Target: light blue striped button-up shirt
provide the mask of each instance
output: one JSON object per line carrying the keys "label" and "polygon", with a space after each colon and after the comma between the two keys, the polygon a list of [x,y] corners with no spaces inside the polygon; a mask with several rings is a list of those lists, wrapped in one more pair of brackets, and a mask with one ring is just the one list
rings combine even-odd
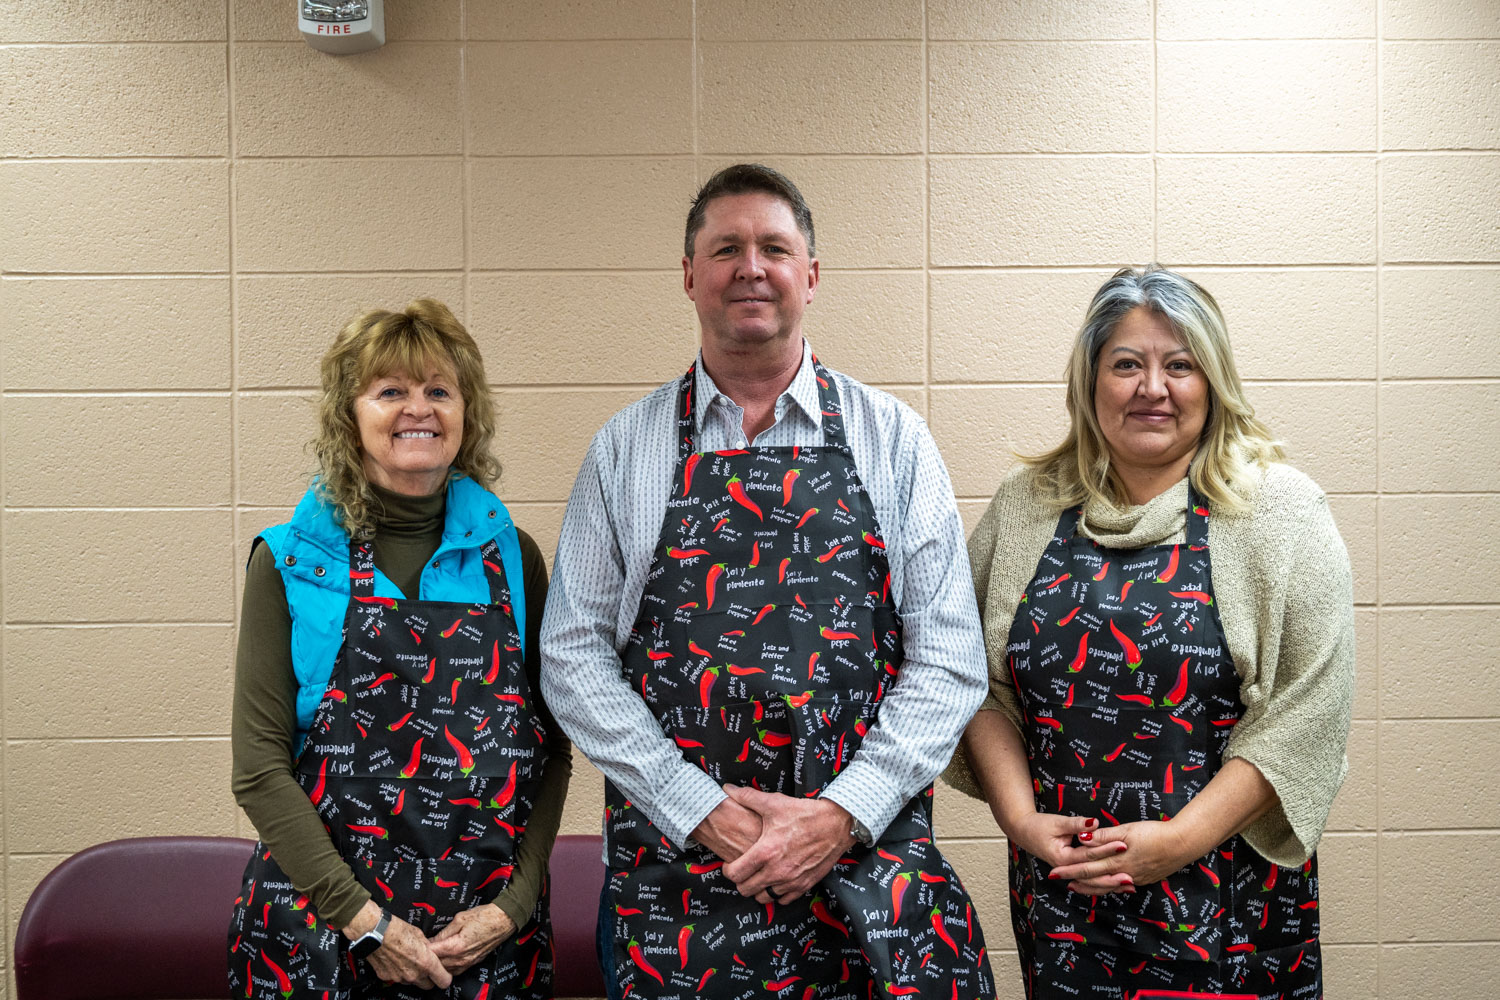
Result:
{"label": "light blue striped button-up shirt", "polygon": [[[541,632],[542,688],[549,707],[577,747],[679,846],[725,796],[714,780],[685,758],[623,676],[619,654],[631,633],[664,519],[677,459],[676,379],[616,414],[595,436],[580,469],[566,509]],[[902,806],[939,774],[987,689],[985,655],[963,532],[945,467],[923,418],[894,397],[833,372],[845,416],[846,437],[882,529],[892,573],[892,595],[903,621],[904,663],[858,753],[824,791],[877,838]],[[776,402],[774,424],[756,437],[751,446],[822,445],[819,393],[806,343],[798,374]],[[695,395],[696,447],[701,451],[746,447],[742,408],[720,392],[699,362]]]}

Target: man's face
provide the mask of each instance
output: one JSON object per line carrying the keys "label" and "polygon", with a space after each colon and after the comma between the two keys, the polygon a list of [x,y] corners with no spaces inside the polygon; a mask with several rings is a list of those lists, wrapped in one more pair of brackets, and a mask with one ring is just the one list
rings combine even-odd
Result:
{"label": "man's face", "polygon": [[696,238],[693,257],[683,259],[685,291],[696,306],[705,343],[733,350],[800,337],[802,310],[813,298],[818,281],[818,261],[809,257],[807,245],[789,206],[779,198],[762,192],[720,197],[707,204],[704,224]]}

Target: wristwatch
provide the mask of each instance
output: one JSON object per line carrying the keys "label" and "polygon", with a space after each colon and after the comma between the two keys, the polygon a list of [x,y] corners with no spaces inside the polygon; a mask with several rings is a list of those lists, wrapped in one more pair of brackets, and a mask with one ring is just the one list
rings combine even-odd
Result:
{"label": "wristwatch", "polygon": [[388,909],[382,908],[380,918],[375,927],[352,942],[349,950],[356,959],[365,959],[382,945],[384,936],[391,919],[391,914]]}

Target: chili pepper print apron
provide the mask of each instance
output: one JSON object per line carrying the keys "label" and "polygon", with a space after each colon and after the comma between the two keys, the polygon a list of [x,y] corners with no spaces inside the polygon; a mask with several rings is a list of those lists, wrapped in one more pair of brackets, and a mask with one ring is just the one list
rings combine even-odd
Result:
{"label": "chili pepper print apron", "polygon": [[[377,902],[431,936],[459,913],[495,896],[511,876],[516,849],[539,789],[545,732],[524,668],[523,653],[497,548],[492,541],[482,550],[493,603],[481,605],[375,597],[373,560],[369,544],[351,544],[351,595],[340,654],[295,770],[339,851]],[[366,961],[351,958],[344,934],[327,926],[258,843],[233,912],[229,934],[231,995],[255,1000],[438,997],[489,1000],[505,997],[540,998],[551,996],[552,949],[546,890],[525,926],[441,991],[382,984]]]}
{"label": "chili pepper print apron", "polygon": [[[684,756],[719,782],[805,797],[817,796],[857,752],[901,666],[901,625],[893,604],[882,534],[844,438],[838,393],[827,371],[815,362],[825,445],[699,453],[693,449],[695,367],[686,373],[679,392],[681,445],[674,487],[638,616],[622,657],[625,673]],[[615,910],[614,964],[623,994],[650,998],[919,998],[990,997],[995,991],[977,918],[958,877],[932,843],[929,788],[904,807],[873,849],[857,844],[806,897],[784,906],[743,897],[722,873],[720,858],[698,846],[679,852],[613,784],[607,788],[608,898]]]}
{"label": "chili pepper print apron", "polygon": [[[1009,664],[1025,717],[1025,738],[1039,811],[1098,818],[1102,827],[1141,820],[1169,820],[1218,772],[1231,730],[1243,712],[1237,672],[1227,650],[1213,594],[1207,508],[1191,493],[1185,544],[1116,551],[1075,534],[1080,510],[1065,511],[1025,593],[1008,638]],[[1143,1000],[1155,997],[1215,997],[1312,1000],[1322,994],[1315,859],[1296,869],[1279,869],[1237,836],[1157,884],[1138,886],[1135,895],[1084,896],[1049,878],[1045,862],[1011,848],[1012,915],[1028,997]]]}

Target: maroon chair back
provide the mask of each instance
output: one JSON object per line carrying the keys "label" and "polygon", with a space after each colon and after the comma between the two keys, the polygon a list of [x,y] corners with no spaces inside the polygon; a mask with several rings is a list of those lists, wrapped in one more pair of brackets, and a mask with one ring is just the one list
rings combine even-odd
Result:
{"label": "maroon chair back", "polygon": [[240,838],[190,837],[154,837],[112,841],[91,847],[65,860],[42,881],[26,904],[17,928],[14,961],[18,1000],[188,1000],[227,994],[226,937],[234,897],[254,843]]}
{"label": "maroon chair back", "polygon": [[603,998],[605,989],[597,958],[596,940],[599,901],[605,878],[605,870],[602,860],[602,837],[595,835],[562,835],[557,838],[549,862],[551,916],[553,925],[555,958],[554,995],[559,998]]}
{"label": "maroon chair back", "polygon": [[[67,859],[45,878],[27,902],[17,928],[14,952],[17,1000],[188,1000],[224,996],[227,991],[227,931],[232,905],[254,842],[238,838],[157,837],[111,841],[87,849]],[[604,882],[600,836],[558,836],[550,864],[552,916],[556,962],[555,995],[561,998],[605,996],[595,945],[599,896]]]}

